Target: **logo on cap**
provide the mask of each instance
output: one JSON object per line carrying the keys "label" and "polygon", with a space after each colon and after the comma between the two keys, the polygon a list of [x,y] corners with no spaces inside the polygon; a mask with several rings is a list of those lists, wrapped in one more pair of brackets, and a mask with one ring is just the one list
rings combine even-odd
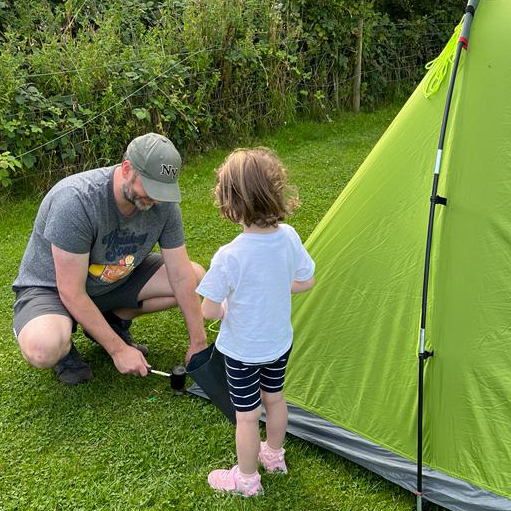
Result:
{"label": "logo on cap", "polygon": [[173,179],[175,179],[179,171],[179,169],[173,167],[172,165],[162,164],[161,166],[161,170],[160,175],[164,176],[162,175],[172,176]]}

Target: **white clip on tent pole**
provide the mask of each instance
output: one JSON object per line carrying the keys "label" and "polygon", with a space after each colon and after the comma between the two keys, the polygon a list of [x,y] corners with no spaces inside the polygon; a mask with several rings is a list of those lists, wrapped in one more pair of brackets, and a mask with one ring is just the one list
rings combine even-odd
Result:
{"label": "white clip on tent pole", "polygon": [[442,157],[447,125],[457,71],[462,50],[468,48],[468,44],[471,26],[479,0],[469,0],[466,9],[462,28],[456,49],[455,59],[453,65],[445,107],[435,165],[429,215],[425,258],[425,262],[422,297],[422,303],[418,365],[418,414],[417,437],[417,484],[416,497],[417,511],[423,511],[423,507],[426,503],[423,499],[423,476],[422,472],[423,444],[423,405],[424,383],[424,361],[434,353],[426,351],[426,323],[427,301],[432,241],[434,222],[435,208],[436,204],[447,205],[447,200],[437,195],[439,178],[442,161]]}

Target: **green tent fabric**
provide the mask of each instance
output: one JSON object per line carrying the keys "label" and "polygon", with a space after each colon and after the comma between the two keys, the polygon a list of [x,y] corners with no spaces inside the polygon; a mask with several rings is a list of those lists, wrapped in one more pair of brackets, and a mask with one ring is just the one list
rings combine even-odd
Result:
{"label": "green tent fabric", "polygon": [[[439,195],[448,198],[447,206],[437,207],[433,240],[426,341],[434,356],[426,361],[424,407],[424,464],[428,470],[424,485],[425,497],[454,510],[511,510],[511,57],[511,0],[481,0],[472,27],[468,51],[463,52],[454,92],[439,183]],[[406,474],[391,463],[387,470],[375,461],[376,471],[408,488],[414,489],[413,464],[417,447],[417,357],[425,247],[432,178],[448,83],[446,78],[436,93],[426,99],[421,83],[307,241],[306,246],[317,263],[316,286],[312,291],[293,297],[294,344],[285,387],[287,400],[306,413],[305,426],[318,418],[387,455],[410,464]],[[371,459],[350,457],[373,469]],[[304,436],[314,441],[312,429]],[[335,450],[334,439],[326,446]]]}

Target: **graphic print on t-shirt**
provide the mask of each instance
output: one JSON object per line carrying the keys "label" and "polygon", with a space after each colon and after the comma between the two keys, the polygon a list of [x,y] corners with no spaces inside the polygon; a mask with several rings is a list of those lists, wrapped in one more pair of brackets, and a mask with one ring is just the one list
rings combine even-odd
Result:
{"label": "graphic print on t-shirt", "polygon": [[138,234],[129,230],[116,228],[102,238],[102,243],[105,247],[104,259],[112,263],[102,264],[93,263],[89,267],[89,274],[96,277],[99,277],[102,282],[109,283],[113,283],[127,276],[133,271],[136,251],[147,241],[148,233]]}
{"label": "graphic print on t-shirt", "polygon": [[134,255],[128,255],[124,259],[120,259],[118,264],[91,264],[89,267],[89,273],[94,276],[99,277],[102,282],[108,283],[112,283],[129,275],[134,269]]}

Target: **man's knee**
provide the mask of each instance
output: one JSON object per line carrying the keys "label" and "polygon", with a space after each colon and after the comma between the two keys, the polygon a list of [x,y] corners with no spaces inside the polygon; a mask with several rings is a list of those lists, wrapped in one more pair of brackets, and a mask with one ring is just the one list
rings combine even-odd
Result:
{"label": "man's knee", "polygon": [[191,263],[195,273],[197,280],[197,284],[199,284],[206,272],[206,270],[199,264],[193,261]]}
{"label": "man's knee", "polygon": [[70,347],[71,325],[70,319],[64,316],[59,316],[54,323],[50,317],[45,317],[37,318],[23,328],[18,336],[18,341],[21,352],[25,360],[31,365],[40,369],[53,367],[58,361],[69,352]]}
{"label": "man's knee", "polygon": [[20,341],[20,346],[21,352],[25,360],[31,365],[39,369],[49,368],[54,366],[61,357],[59,357],[56,350],[49,348],[47,344],[38,339],[28,339],[22,343]]}

